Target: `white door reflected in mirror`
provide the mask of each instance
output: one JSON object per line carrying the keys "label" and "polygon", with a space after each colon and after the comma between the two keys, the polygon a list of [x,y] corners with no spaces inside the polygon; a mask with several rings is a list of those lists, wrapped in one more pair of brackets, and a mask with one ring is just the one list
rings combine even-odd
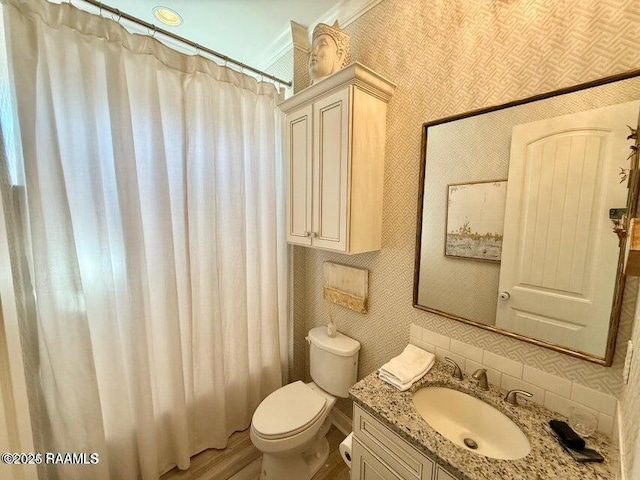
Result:
{"label": "white door reflected in mirror", "polygon": [[640,100],[613,106],[514,126],[512,136],[499,289],[511,292],[510,301],[497,303],[496,327],[599,356],[605,356],[619,253],[618,238],[612,234],[608,209],[627,205],[627,187],[620,182],[620,168],[629,151],[628,126],[637,123],[640,107]]}

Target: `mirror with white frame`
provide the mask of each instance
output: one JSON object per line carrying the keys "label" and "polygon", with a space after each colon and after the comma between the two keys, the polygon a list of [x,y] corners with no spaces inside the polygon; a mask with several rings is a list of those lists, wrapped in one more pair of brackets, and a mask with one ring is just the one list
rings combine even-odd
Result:
{"label": "mirror with white frame", "polygon": [[614,219],[623,230],[635,213],[638,192],[637,155],[630,155],[636,140],[630,137],[630,127],[637,128],[640,111],[640,72],[636,71],[550,93],[423,124],[423,135],[414,281],[414,307],[606,365],[611,365],[624,285],[625,236],[614,233]]}

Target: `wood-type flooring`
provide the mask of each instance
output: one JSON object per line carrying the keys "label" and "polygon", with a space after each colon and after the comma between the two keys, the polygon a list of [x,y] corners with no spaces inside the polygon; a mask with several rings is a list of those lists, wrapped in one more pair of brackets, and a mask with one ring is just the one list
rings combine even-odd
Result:
{"label": "wood-type flooring", "polygon": [[[262,456],[260,452],[253,446],[249,436],[249,429],[241,432],[236,432],[230,437],[228,447],[223,450],[208,449],[193,457],[192,456],[190,469],[181,471],[175,468],[162,476],[160,480],[259,480]],[[350,480],[350,471],[342,459],[338,448],[345,435],[332,425],[327,436],[330,448],[330,453],[326,463],[311,480]]]}

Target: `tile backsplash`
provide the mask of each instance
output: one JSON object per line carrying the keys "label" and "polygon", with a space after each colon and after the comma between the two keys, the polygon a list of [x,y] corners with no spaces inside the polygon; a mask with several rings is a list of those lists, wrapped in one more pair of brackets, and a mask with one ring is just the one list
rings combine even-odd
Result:
{"label": "tile backsplash", "polygon": [[520,389],[525,390],[533,394],[532,400],[565,416],[569,414],[570,408],[575,407],[589,412],[598,418],[598,430],[611,436],[613,432],[613,419],[616,412],[616,397],[598,391],[508,358],[412,324],[410,328],[410,342],[434,354],[439,361],[444,362],[445,356],[453,359],[468,376],[481,367],[486,369],[489,382],[505,390]]}

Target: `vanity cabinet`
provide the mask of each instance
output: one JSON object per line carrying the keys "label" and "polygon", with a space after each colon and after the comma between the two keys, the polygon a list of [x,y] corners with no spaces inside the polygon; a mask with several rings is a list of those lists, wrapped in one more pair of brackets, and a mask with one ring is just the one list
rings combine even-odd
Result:
{"label": "vanity cabinet", "polygon": [[286,116],[285,140],[286,212],[287,242],[295,244],[352,254],[378,250],[381,248],[384,160],[387,104],[395,86],[371,70],[356,62],[283,102],[280,106]]}
{"label": "vanity cabinet", "polygon": [[354,403],[354,411],[353,424],[354,436],[352,450],[352,463],[351,480],[370,480],[374,479],[393,480],[457,480],[454,476],[433,460],[415,448]]}

